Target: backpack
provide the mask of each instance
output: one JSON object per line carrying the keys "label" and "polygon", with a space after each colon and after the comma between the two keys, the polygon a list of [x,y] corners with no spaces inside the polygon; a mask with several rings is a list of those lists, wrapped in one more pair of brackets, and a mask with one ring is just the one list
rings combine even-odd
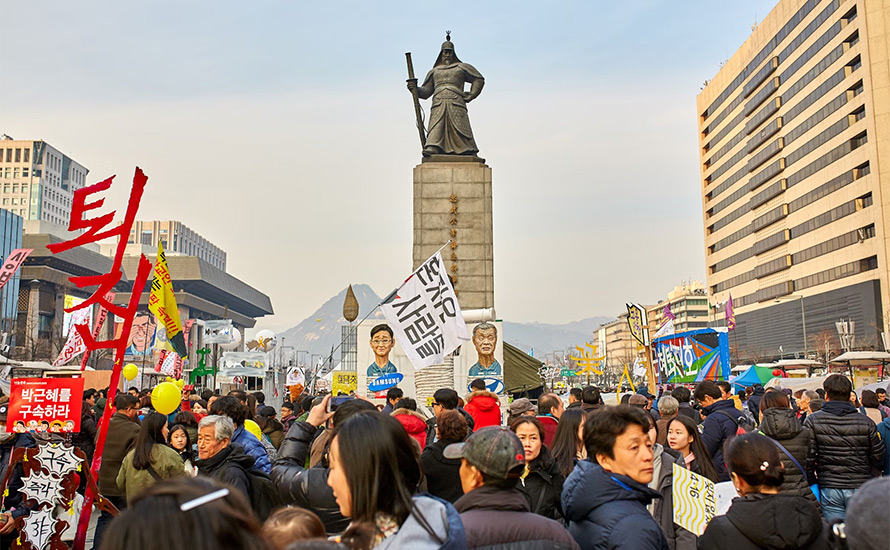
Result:
{"label": "backpack", "polygon": [[740,411],[738,417],[735,417],[728,412],[721,409],[716,412],[729,418],[737,425],[736,435],[741,435],[755,431],[755,426],[749,422],[748,418]]}
{"label": "backpack", "polygon": [[284,505],[278,492],[277,489],[269,476],[263,472],[252,469],[245,471],[250,485],[250,501],[252,509],[261,521],[265,521],[274,511]]}

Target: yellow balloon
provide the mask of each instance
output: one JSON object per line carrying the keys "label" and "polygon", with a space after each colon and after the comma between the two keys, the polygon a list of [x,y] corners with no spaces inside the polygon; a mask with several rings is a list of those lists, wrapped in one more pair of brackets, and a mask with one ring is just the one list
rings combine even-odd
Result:
{"label": "yellow balloon", "polygon": [[177,379],[179,380],[175,380],[174,384],[181,390],[184,386],[184,381],[181,379]]}
{"label": "yellow balloon", "polygon": [[257,437],[258,440],[261,440],[262,436],[262,432],[258,424],[254,421],[250,419],[245,419],[244,426],[245,430]]}
{"label": "yellow balloon", "polygon": [[168,376],[165,379],[166,382],[168,382],[172,383],[174,379],[172,377]]}
{"label": "yellow balloon", "polygon": [[168,382],[159,383],[152,391],[151,396],[152,405],[157,412],[167,415],[175,411],[180,404],[181,393],[175,384]]}
{"label": "yellow balloon", "polygon": [[122,373],[126,380],[130,381],[134,379],[138,374],[138,366],[132,363],[123,366]]}

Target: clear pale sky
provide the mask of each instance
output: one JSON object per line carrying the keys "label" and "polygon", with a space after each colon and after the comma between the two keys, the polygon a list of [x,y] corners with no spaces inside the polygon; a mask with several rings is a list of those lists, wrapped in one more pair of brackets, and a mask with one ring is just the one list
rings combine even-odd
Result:
{"label": "clear pale sky", "polygon": [[481,154],[493,169],[496,307],[503,320],[559,323],[596,315],[618,315],[625,301],[655,302],[684,279],[704,279],[704,262],[695,99],[704,80],[711,78],[772,8],[776,1],[487,2],[296,2],[292,1],[1,2],[0,16],[0,131],[19,139],[44,139],[90,169],[88,184],[118,174],[108,201],[122,208],[135,165],[150,176],[139,218],[180,220],[228,252],[228,272],[270,295],[276,314],[257,326],[281,330],[297,323],[349,283],[367,283],[383,296],[410,273],[412,236],[412,169],[421,159],[410,94],[406,91],[405,51],[411,51],[420,78],[430,69],[448,28],[460,59],[473,65],[487,78],[483,94],[470,105],[470,118]]}

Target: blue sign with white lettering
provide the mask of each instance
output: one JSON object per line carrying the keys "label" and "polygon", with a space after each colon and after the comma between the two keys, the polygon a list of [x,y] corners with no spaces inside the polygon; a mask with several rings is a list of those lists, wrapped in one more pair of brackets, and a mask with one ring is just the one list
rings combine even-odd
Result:
{"label": "blue sign with white lettering", "polygon": [[369,384],[369,390],[374,392],[384,390],[398,385],[403,379],[403,375],[400,373],[394,373],[392,374],[386,374],[379,377]]}
{"label": "blue sign with white lettering", "polygon": [[[493,392],[491,393],[499,394],[503,393],[505,389],[505,385],[501,380],[496,378],[485,377],[481,378],[485,384],[487,390]],[[474,390],[468,385],[468,391],[471,392]]]}

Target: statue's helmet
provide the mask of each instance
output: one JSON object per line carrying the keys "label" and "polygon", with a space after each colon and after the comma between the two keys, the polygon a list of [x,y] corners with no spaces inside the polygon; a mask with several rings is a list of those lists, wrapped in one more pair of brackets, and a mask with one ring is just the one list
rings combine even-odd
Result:
{"label": "statue's helmet", "polygon": [[450,38],[450,31],[446,31],[446,41],[442,43],[440,53],[436,59],[435,66],[443,65],[442,57],[442,53],[447,50],[451,52],[452,54],[453,61],[459,63],[460,61],[455,52],[453,43]]}

